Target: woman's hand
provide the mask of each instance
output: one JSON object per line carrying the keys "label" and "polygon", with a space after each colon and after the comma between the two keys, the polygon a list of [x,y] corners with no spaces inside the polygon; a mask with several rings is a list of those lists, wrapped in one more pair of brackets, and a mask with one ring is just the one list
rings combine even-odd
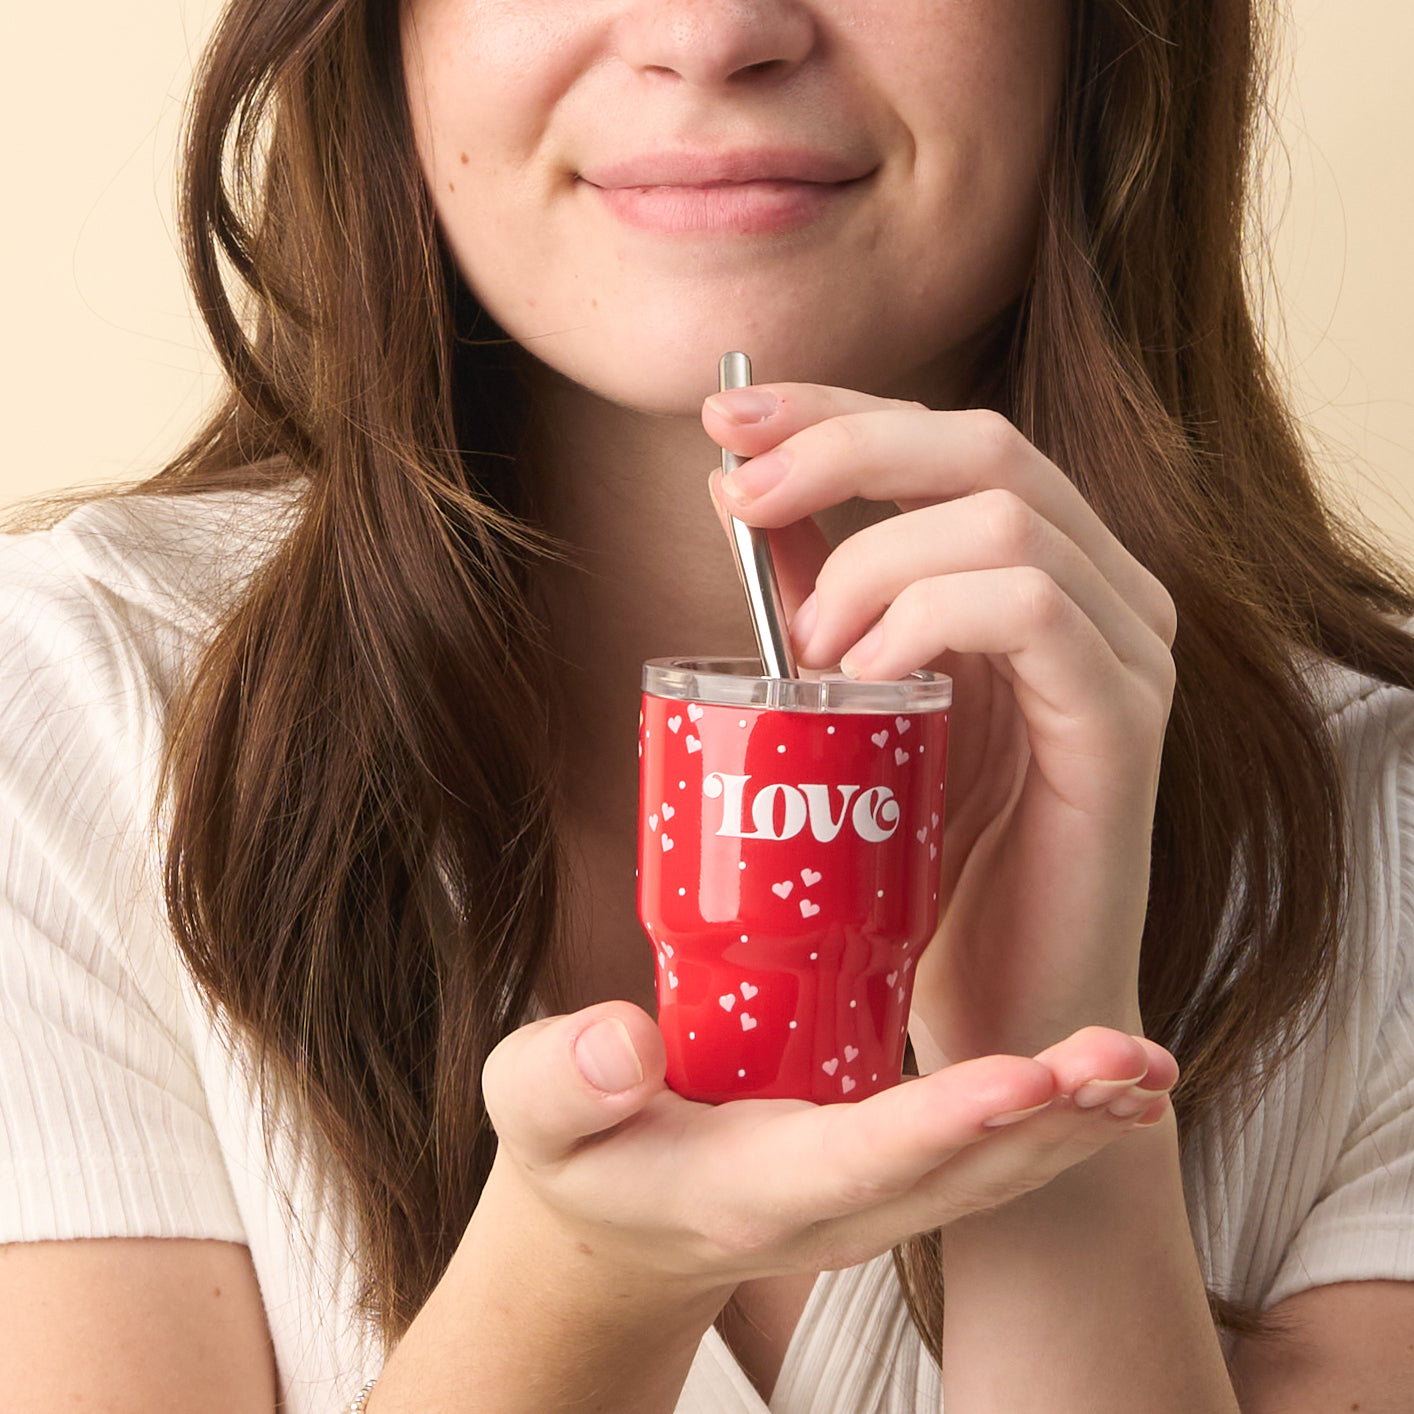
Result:
{"label": "woman's hand", "polygon": [[627,1002],[612,1001],[526,1025],[498,1044],[483,1069],[483,1096],[500,1141],[488,1195],[514,1184],[513,1212],[538,1212],[566,1235],[568,1246],[634,1284],[709,1293],[761,1276],[842,1268],[867,1260],[911,1236],[1035,1189],[1136,1126],[1163,1120],[1178,1067],[1154,1042],[1099,1028],[1084,1030],[1033,1058],[994,1056],[960,1063],[857,1102],[822,1106],[791,1100],[747,1100],[712,1106],[685,1100],[664,1087],[666,1053],[654,1019]]}
{"label": "woman's hand", "polygon": [[[703,425],[719,444],[752,461],[712,486],[722,510],[770,530],[801,666],[823,668],[839,661],[852,676],[891,680],[923,666],[938,667],[955,679],[940,895],[942,927],[917,967],[911,1031],[921,1070],[996,1052],[1031,1053],[1089,1023],[1138,1033],[1138,959],[1147,899],[1150,843],[1161,752],[1173,688],[1174,605],[1162,585],[1125,551],[1059,469],[994,412],[946,412],[815,385],[776,384],[716,395],[704,405]],[[831,551],[810,516],[855,497],[897,504],[902,513],[860,530]]]}

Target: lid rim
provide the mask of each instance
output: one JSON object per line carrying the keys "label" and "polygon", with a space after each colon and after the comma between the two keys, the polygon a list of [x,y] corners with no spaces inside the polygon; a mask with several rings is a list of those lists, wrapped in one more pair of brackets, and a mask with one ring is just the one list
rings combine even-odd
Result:
{"label": "lid rim", "polygon": [[643,663],[641,682],[644,694],[675,701],[695,702],[703,705],[759,708],[827,715],[905,715],[948,711],[952,700],[952,679],[946,675],[921,669],[900,680],[874,682],[849,679],[840,674],[810,673],[794,680],[763,676],[758,658],[658,658]]}

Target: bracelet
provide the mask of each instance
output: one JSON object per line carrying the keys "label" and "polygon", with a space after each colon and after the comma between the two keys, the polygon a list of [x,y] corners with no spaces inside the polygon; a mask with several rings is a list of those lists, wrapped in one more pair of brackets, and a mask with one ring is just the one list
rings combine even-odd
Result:
{"label": "bracelet", "polygon": [[359,1391],[349,1406],[346,1414],[365,1414],[366,1403],[377,1381],[376,1377],[367,1382]]}

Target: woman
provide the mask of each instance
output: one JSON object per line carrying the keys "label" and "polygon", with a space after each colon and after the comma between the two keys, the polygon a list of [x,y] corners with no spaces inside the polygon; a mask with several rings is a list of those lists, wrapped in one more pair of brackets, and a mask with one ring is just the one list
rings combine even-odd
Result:
{"label": "woman", "polygon": [[[1414,1378],[1410,989],[1400,870],[1414,682],[1410,590],[1326,517],[1264,366],[1244,301],[1239,225],[1258,70],[1256,11],[1239,0],[898,5],[848,0],[471,5],[451,0],[234,0],[211,49],[194,108],[185,193],[189,261],[233,393],[186,456],[144,486],[7,544],[6,714],[3,1160],[11,1177],[0,1276],[8,1406],[418,1411],[917,1410],[1249,1410],[1396,1409]],[[920,965],[910,1032],[918,1078],[859,1105],[689,1104],[664,1089],[649,954],[632,913],[637,665],[656,654],[747,650],[747,628],[714,508],[772,530],[801,662],[886,679],[935,663],[956,679],[941,928]],[[762,387],[705,401],[718,353],[745,347]],[[714,441],[753,461],[701,493]]]}

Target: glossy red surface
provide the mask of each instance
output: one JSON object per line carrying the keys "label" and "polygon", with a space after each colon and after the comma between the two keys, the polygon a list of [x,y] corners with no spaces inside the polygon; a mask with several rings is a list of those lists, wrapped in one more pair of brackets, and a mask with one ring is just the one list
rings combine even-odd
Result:
{"label": "glossy red surface", "polygon": [[691,703],[644,695],[640,731],[639,917],[655,950],[659,1023],[667,1048],[669,1086],[688,1098],[712,1102],[751,1097],[793,1097],[821,1103],[858,1100],[900,1081],[915,960],[935,930],[947,739],[946,711],[890,716],[780,711]]}

